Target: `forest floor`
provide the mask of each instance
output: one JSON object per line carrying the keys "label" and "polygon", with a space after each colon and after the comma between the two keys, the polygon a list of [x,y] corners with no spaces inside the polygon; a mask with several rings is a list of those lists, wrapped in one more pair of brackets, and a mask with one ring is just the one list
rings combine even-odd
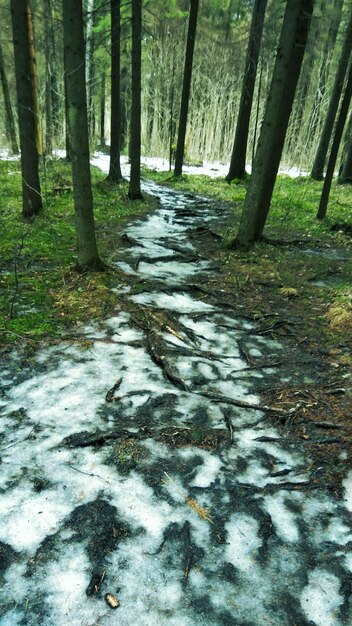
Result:
{"label": "forest floor", "polygon": [[[30,252],[22,249],[14,278],[10,263],[3,262],[3,284],[16,315],[3,321],[1,419],[3,424],[0,503],[3,519],[0,532],[2,626],[22,624],[67,625],[103,624],[197,626],[233,625],[322,626],[349,624],[351,617],[352,579],[351,366],[351,236],[343,215],[324,225],[310,228],[301,211],[301,229],[281,219],[280,231],[269,225],[266,241],[245,253],[228,251],[222,243],[233,224],[233,204],[219,183],[207,184],[213,198],[204,197],[206,181],[197,177],[176,182],[177,190],[145,181],[144,192],[159,199],[138,208],[139,218],[118,223],[103,215],[98,231],[110,253],[111,271],[99,277],[75,277],[59,264],[61,280],[51,286],[50,300],[43,300],[51,321],[45,331],[32,332],[27,282],[31,265],[38,281],[53,280],[54,262],[45,270],[50,245],[27,268]],[[292,186],[286,207],[301,196]],[[114,612],[112,606],[117,596],[121,606]]]}

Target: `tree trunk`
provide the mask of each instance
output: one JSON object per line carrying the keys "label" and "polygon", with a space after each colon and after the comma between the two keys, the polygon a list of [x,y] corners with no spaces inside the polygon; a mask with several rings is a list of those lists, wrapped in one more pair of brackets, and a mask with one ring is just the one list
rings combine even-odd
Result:
{"label": "tree trunk", "polygon": [[310,146],[313,142],[317,131],[322,103],[325,97],[327,81],[329,76],[331,61],[341,20],[343,0],[335,0],[332,12],[328,35],[323,51],[322,58],[322,62],[319,71],[318,87],[314,99],[309,127],[308,140],[307,142]]}
{"label": "tree trunk", "polygon": [[336,116],[338,109],[347,69],[352,49],[352,12],[351,12],[348,24],[341,54],[329,103],[328,109],[318,147],[311,174],[311,177],[316,180],[322,180],[324,176],[324,168],[327,154]]}
{"label": "tree trunk", "polygon": [[257,69],[265,16],[265,12],[267,4],[267,0],[255,0],[253,8],[251,27],[249,38],[241,96],[239,112],[237,123],[234,143],[229,170],[226,180],[229,183],[236,178],[243,179],[245,175],[246,155],[250,120]]}
{"label": "tree trunk", "polygon": [[269,209],[273,190],[278,170],[288,124],[301,67],[313,8],[313,0],[287,0],[286,7],[271,85],[268,96],[264,118],[256,152],[251,179],[241,218],[239,229],[234,245],[247,248],[254,241],[259,239],[262,234]]}
{"label": "tree trunk", "polygon": [[352,111],[351,111],[348,124],[346,135],[345,147],[343,153],[343,157],[340,171],[338,181],[341,184],[352,184]]}
{"label": "tree trunk", "polygon": [[31,79],[33,95],[33,109],[35,121],[36,135],[36,142],[38,155],[41,155],[43,151],[42,146],[42,141],[40,119],[39,99],[38,92],[38,78],[35,48],[33,22],[32,9],[31,11],[30,0],[27,0],[27,20],[29,43],[29,49],[31,68]]}
{"label": "tree trunk", "polygon": [[340,109],[337,121],[326,173],[317,216],[317,219],[321,220],[325,218],[326,214],[330,191],[339,149],[345,125],[352,96],[352,59],[349,68],[348,77],[343,98]]}
{"label": "tree trunk", "polygon": [[129,190],[128,195],[131,200],[142,199],[140,184],[140,168],[141,146],[141,41],[142,19],[142,0],[132,0],[132,92],[131,115],[130,142],[130,156],[131,166]]}
{"label": "tree trunk", "polygon": [[100,270],[104,267],[99,257],[96,243],[93,210],[93,201],[90,170],[86,88],[85,81],[85,67],[82,0],[63,0],[64,54],[66,97],[68,117],[68,126],[70,142],[70,153],[72,161],[73,188],[76,219],[77,245],[78,258],[77,263],[77,271],[84,272],[90,270]]}
{"label": "tree trunk", "polygon": [[105,100],[106,82],[106,78],[105,71],[103,71],[101,79],[100,102],[100,146],[102,149],[106,149],[105,136]]}
{"label": "tree trunk", "polygon": [[12,154],[18,154],[19,151],[17,142],[15,124],[11,101],[10,97],[9,90],[2,49],[1,42],[0,43],[0,77],[3,93],[5,113],[5,128],[6,138],[11,148]]}
{"label": "tree trunk", "polygon": [[51,76],[52,68],[52,57],[51,24],[51,9],[49,0],[45,0],[44,5],[44,29],[45,51],[45,110],[46,114],[45,135],[45,155],[52,155],[53,140],[53,132],[52,97],[52,80]]}
{"label": "tree trunk", "polygon": [[120,16],[120,0],[111,0],[111,128],[109,173],[107,177],[109,181],[118,183],[123,180],[121,169],[120,158],[121,132],[121,95],[120,72],[120,59],[121,55],[120,48],[121,31]]}
{"label": "tree trunk", "polygon": [[94,61],[93,57],[94,53],[94,7],[95,3],[94,0],[88,0],[87,6],[86,27],[86,44],[85,48],[86,62],[86,82],[87,94],[88,116],[88,121],[89,135],[93,140],[94,136],[94,122],[95,118],[93,97],[94,81]]}
{"label": "tree trunk", "polygon": [[196,33],[199,0],[190,0],[190,10],[186,49],[182,92],[177,144],[175,158],[174,176],[182,176],[182,169],[184,154],[189,101],[193,62],[194,49]]}
{"label": "tree trunk", "polygon": [[16,78],[18,112],[21,158],[23,214],[27,218],[34,216],[42,206],[42,200],[38,169],[38,153],[36,143],[36,128],[33,99],[32,78],[32,68],[29,49],[29,39],[27,13],[27,0],[11,0],[11,8]]}

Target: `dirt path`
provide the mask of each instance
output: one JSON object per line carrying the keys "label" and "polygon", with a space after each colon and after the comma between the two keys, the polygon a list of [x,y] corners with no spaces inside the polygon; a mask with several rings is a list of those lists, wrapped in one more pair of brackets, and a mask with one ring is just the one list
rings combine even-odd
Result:
{"label": "dirt path", "polygon": [[[221,284],[216,285],[217,268],[199,254],[193,239],[221,219],[221,207],[209,201],[146,184],[147,190],[160,196],[160,209],[148,218],[133,223],[126,229],[124,253],[117,253],[115,261],[129,279],[129,287],[116,288],[117,314],[95,326],[81,328],[76,340],[41,350],[26,364],[20,354],[12,353],[2,372],[3,395],[0,400],[2,419],[0,504],[2,520],[0,529],[1,625],[68,626],[119,624],[126,626],[215,626],[226,625],[325,626],[351,624],[352,562],[351,543],[352,480],[345,480],[345,500],[337,500],[327,485],[314,481],[314,472],[303,443],[283,438],[270,421],[273,416],[287,418],[290,409],[266,405],[258,393],[277,381],[291,380],[284,356],[286,343],[266,337],[244,309],[240,316],[228,302],[221,302]],[[314,358],[302,354],[305,370],[292,376],[314,375]],[[114,610],[115,596],[121,604]],[[347,453],[341,448],[341,463]]]}

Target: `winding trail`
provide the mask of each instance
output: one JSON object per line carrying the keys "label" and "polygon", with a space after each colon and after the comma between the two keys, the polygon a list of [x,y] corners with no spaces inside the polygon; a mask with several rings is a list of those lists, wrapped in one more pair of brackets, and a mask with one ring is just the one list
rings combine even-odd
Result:
{"label": "winding trail", "polygon": [[[283,376],[275,364],[285,346],[255,333],[257,327],[245,317],[236,320],[228,307],[206,303],[195,296],[192,284],[217,271],[209,262],[199,258],[189,236],[193,230],[217,220],[213,202],[146,183],[145,189],[160,196],[160,210],[126,227],[127,249],[114,262],[136,280],[134,288],[116,289],[117,301],[124,299],[129,305],[114,317],[78,331],[85,348],[66,342],[40,351],[26,365],[14,351],[0,374],[3,391],[0,401],[2,417],[0,504],[2,522],[0,528],[0,626],[85,626],[122,624],[126,626],[218,626],[227,625],[326,626],[352,623],[351,484],[346,480],[346,501],[336,501],[328,490],[305,489],[311,478],[310,463],[303,450],[285,440],[266,421],[267,410],[256,393],[260,382]],[[121,606],[115,610],[104,600],[106,592],[118,597]],[[245,358],[246,353],[263,366],[251,367]]]}

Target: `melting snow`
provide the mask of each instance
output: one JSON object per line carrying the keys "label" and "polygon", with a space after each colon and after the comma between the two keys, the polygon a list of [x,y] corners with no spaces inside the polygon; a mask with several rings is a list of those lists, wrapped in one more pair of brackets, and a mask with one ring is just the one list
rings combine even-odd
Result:
{"label": "melting snow", "polygon": [[[127,626],[218,626],[227,624],[282,625],[310,623],[319,626],[349,624],[348,595],[343,590],[352,570],[351,544],[352,473],[344,480],[345,500],[338,503],[329,494],[286,489],[286,483],[297,486],[309,479],[309,459],[278,436],[276,428],[266,427],[257,387],[264,370],[249,368],[239,342],[243,341],[252,358],[278,357],[282,349],[281,343],[256,336],[254,323],[235,319],[216,307],[192,297],[186,283],[197,272],[212,272],[208,263],[183,260],[180,255],[195,251],[187,236],[188,229],[213,219],[205,199],[197,214],[197,203],[172,190],[159,188],[148,182],[144,188],[160,197],[160,211],[127,227],[126,232],[133,242],[124,260],[114,257],[121,270],[153,280],[153,288],[131,296],[128,288],[115,288],[133,303],[167,310],[177,317],[181,329],[178,337],[167,330],[159,335],[174,373],[183,378],[192,392],[181,391],[170,383],[144,349],[145,334],[132,324],[129,314],[119,312],[109,320],[77,329],[78,338],[91,339],[88,350],[66,343],[39,351],[26,365],[15,351],[4,365],[1,378],[3,393],[0,403],[2,421],[0,498],[1,518],[0,533],[1,625],[86,626],[123,624]],[[259,405],[251,409],[211,401],[204,391]],[[98,439],[95,446],[66,441],[82,432]],[[103,601],[106,591],[117,595],[122,604],[115,612]],[[189,430],[200,441],[199,448],[181,442]],[[92,162],[107,171],[108,157],[101,154]],[[110,403],[107,393],[120,381]],[[266,375],[275,374],[275,368],[266,368]],[[213,173],[225,175],[219,166]],[[94,595],[85,594],[91,584]]]}

